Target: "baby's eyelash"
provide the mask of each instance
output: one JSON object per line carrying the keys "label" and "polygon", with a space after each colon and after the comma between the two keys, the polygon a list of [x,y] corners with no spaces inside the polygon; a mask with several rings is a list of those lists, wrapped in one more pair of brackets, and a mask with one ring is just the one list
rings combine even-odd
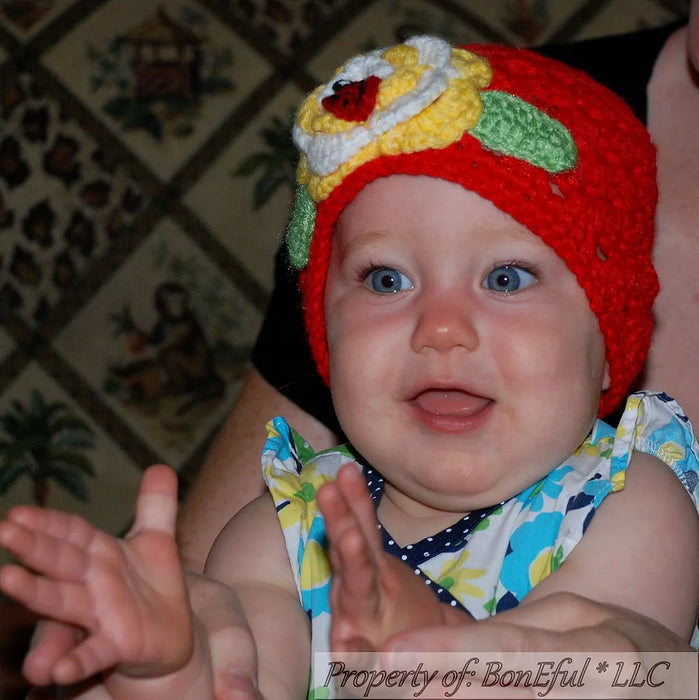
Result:
{"label": "baby's eyelash", "polygon": [[[489,273],[503,267],[510,267],[522,270],[532,275],[540,280],[540,268],[536,265],[532,263],[513,259],[499,262],[492,265],[488,272]],[[355,276],[357,281],[363,283],[372,272],[381,269],[391,269],[399,270],[396,265],[386,262],[373,261],[361,266],[357,271]]]}
{"label": "baby's eyelash", "polygon": [[356,276],[356,280],[363,283],[371,273],[379,269],[396,269],[395,266],[388,263],[370,262],[358,269]]}
{"label": "baby's eyelash", "polygon": [[508,261],[502,261],[495,264],[490,268],[489,273],[503,267],[508,267],[520,269],[532,275],[538,279],[540,279],[540,269],[537,265],[519,260],[512,260]]}

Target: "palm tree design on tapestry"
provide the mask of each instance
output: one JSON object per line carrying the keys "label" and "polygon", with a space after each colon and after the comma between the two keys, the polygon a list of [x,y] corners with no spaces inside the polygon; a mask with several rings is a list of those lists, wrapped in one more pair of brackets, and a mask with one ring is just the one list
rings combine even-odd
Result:
{"label": "palm tree design on tapestry", "polygon": [[94,475],[93,465],[83,451],[94,447],[94,433],[90,427],[73,414],[65,403],[59,402],[48,403],[39,391],[33,390],[27,407],[18,400],[13,401],[9,410],[0,417],[0,424],[6,437],[0,440],[0,495],[6,493],[14,483],[26,475],[33,483],[33,497],[36,504],[45,508],[49,491],[49,484],[53,480],[84,503],[89,499],[87,478]]}
{"label": "palm tree design on tapestry", "polygon": [[288,111],[284,118],[277,116],[270,117],[270,126],[261,129],[260,133],[266,149],[254,153],[245,158],[232,173],[236,176],[248,177],[260,170],[260,175],[255,184],[253,205],[257,209],[261,208],[280,186],[288,186],[291,192],[295,191],[296,181],[296,169],[298,161],[298,154],[291,137],[294,115],[294,111]]}

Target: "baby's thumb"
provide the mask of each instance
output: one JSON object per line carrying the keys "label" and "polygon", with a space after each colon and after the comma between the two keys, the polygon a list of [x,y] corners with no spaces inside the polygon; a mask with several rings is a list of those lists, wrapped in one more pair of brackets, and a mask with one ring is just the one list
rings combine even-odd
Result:
{"label": "baby's thumb", "polygon": [[134,533],[149,530],[159,531],[174,536],[177,513],[177,476],[173,469],[164,465],[155,465],[148,468],[143,474],[136,503],[136,516],[131,532]]}

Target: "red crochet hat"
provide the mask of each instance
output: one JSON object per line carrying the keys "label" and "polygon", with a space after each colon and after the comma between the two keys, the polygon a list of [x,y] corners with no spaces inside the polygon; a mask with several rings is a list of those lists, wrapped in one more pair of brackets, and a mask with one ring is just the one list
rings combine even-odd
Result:
{"label": "red crochet hat", "polygon": [[426,175],[451,181],[486,198],[537,235],[563,259],[586,294],[605,341],[611,381],[600,402],[600,416],[616,409],[645,361],[652,332],[652,306],[659,287],[651,258],[657,196],[654,148],[646,130],[621,99],[583,73],[527,50],[479,44],[455,49],[437,37],[421,36],[391,48],[377,50],[351,59],[301,104],[293,134],[301,153],[296,204],[286,240],[293,265],[299,269],[305,320],[313,355],[321,376],[328,382],[328,355],[323,303],[334,225],[340,213],[367,183],[390,174]]}

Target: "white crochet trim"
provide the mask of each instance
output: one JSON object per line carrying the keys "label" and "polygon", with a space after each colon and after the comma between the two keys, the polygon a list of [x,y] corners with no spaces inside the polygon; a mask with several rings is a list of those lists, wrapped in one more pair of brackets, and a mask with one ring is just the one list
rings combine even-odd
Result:
{"label": "white crochet trim", "polygon": [[[397,125],[408,121],[434,102],[448,87],[449,80],[460,76],[459,71],[450,64],[451,46],[444,41],[432,36],[419,36],[406,40],[406,44],[417,49],[420,64],[432,67],[421,76],[417,85],[411,92],[401,95],[382,111],[375,111],[364,124],[356,125],[343,132],[328,134],[308,134],[298,125],[294,126],[293,137],[298,147],[306,156],[310,168],[316,175],[325,176],[333,172],[341,165],[355,155],[375,138],[390,131]],[[385,49],[378,49],[350,60],[339,74],[335,75],[318,95],[318,110],[323,111],[322,100],[333,93],[332,85],[338,81],[358,82],[373,75],[383,80],[395,72],[395,68],[382,57]]]}

